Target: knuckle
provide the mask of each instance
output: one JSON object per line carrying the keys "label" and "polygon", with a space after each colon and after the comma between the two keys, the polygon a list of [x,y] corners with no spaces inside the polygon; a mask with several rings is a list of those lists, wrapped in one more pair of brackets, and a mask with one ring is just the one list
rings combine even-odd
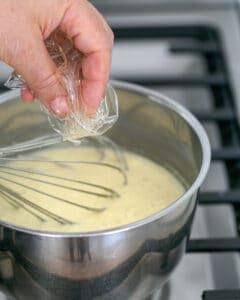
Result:
{"label": "knuckle", "polygon": [[50,90],[50,88],[51,88],[57,84],[58,80],[56,74],[53,73],[48,75],[39,76],[28,83],[32,90],[35,92],[36,96],[42,96],[45,92]]}
{"label": "knuckle", "polygon": [[113,46],[114,40],[114,35],[112,30],[108,24],[105,20],[103,20],[103,24],[102,29],[103,30],[99,31],[99,37],[101,37],[101,43],[103,48],[107,50],[111,50]]}
{"label": "knuckle", "polygon": [[111,49],[113,47],[114,39],[114,34],[112,30],[106,22],[106,25],[105,30],[106,34],[107,44],[109,49]]}
{"label": "knuckle", "polygon": [[112,49],[114,42],[114,34],[111,28],[109,26],[109,38],[110,46]]}

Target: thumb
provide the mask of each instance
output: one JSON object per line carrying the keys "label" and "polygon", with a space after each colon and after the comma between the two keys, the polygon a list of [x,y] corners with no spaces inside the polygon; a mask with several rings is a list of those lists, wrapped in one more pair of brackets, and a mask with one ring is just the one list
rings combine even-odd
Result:
{"label": "thumb", "polygon": [[15,48],[14,56],[11,60],[11,64],[15,69],[23,78],[26,82],[28,86],[33,92],[35,97],[39,99],[48,109],[50,111],[59,116],[65,116],[68,112],[68,107],[66,93],[61,77],[56,66],[50,56],[47,50],[41,35],[32,34],[26,34],[23,39],[21,36],[21,45]]}

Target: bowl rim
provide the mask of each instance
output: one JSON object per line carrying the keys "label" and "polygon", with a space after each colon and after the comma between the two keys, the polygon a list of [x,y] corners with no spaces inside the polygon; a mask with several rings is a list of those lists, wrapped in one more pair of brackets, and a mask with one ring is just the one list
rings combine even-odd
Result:
{"label": "bowl rim", "polygon": [[[5,222],[0,220],[0,225],[20,232],[38,236],[62,238],[81,237],[103,236],[127,231],[144,226],[157,220],[165,216],[175,210],[180,205],[192,197],[198,190],[206,176],[210,165],[211,157],[211,150],[209,140],[205,131],[205,130],[198,120],[193,115],[193,114],[181,105],[177,103],[173,100],[165,96],[160,93],[144,87],[128,82],[115,80],[111,80],[110,82],[113,87],[141,94],[156,103],[163,105],[176,113],[182,117],[192,129],[198,138],[201,146],[202,158],[201,167],[192,185],[178,198],[166,207],[163,209],[143,219],[130,223],[116,227],[103,230],[76,232],[67,232],[39,230],[27,228],[27,227],[15,225],[11,223]],[[0,104],[4,102],[9,101],[15,98],[19,95],[19,91],[10,91],[12,92],[7,92],[0,96]]]}

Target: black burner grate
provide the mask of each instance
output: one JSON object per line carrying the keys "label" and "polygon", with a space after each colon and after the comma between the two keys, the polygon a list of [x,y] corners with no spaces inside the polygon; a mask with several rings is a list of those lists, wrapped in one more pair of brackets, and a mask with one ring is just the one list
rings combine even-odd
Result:
{"label": "black burner grate", "polygon": [[240,294],[239,290],[220,290],[216,291],[205,291],[203,294],[203,300],[239,300],[240,298]]}
{"label": "black burner grate", "polygon": [[[232,204],[235,209],[239,233],[240,231],[240,130],[235,112],[236,111],[227,69],[223,52],[221,46],[221,40],[217,31],[213,28],[201,26],[167,26],[137,27],[123,27],[114,29],[116,41],[121,40],[143,40],[162,39],[167,38],[174,39],[170,47],[170,51],[177,53],[195,53],[200,56],[205,60],[208,74],[203,76],[196,76],[152,77],[129,78],[125,77],[119,79],[128,80],[146,86],[152,86],[175,87],[180,86],[185,88],[200,87],[208,87],[213,96],[214,102],[216,108],[214,112],[196,113],[197,118],[202,121],[213,122],[217,122],[220,132],[223,146],[221,148],[212,150],[212,156],[213,160],[222,161],[225,163],[229,178],[230,189],[226,192],[210,192],[199,194],[199,204],[204,205]],[[221,252],[240,251],[240,237],[234,238],[224,238],[190,239],[188,244],[187,251],[192,253],[205,252]],[[203,300],[232,300],[240,299],[240,290],[220,290],[216,291],[207,291],[203,292]]]}

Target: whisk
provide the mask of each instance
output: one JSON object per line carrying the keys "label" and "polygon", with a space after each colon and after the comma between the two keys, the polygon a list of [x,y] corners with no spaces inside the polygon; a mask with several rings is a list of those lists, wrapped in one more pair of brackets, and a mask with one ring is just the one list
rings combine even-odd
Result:
{"label": "whisk", "polygon": [[[74,222],[59,215],[49,209],[45,208],[24,196],[24,192],[20,193],[12,187],[16,186],[20,188],[24,191],[29,191],[61,202],[78,208],[90,211],[93,213],[102,213],[107,208],[104,206],[100,207],[96,207],[72,201],[63,197],[47,191],[33,185],[24,183],[23,179],[27,179],[28,183],[37,183],[63,189],[71,192],[72,191],[91,197],[97,197],[105,199],[112,199],[120,197],[119,193],[109,187],[99,184],[63,176],[49,172],[39,170],[40,164],[45,164],[57,165],[65,167],[88,165],[100,168],[105,168],[121,175],[123,185],[127,185],[127,163],[122,150],[113,142],[109,139],[105,137],[90,138],[88,139],[99,153],[99,158],[97,161],[79,160],[63,160],[43,158],[38,156],[22,156],[23,152],[47,147],[61,142],[61,138],[56,135],[48,135],[38,138],[12,146],[0,148],[0,197],[15,209],[21,208],[43,223],[50,219],[62,225],[69,225],[74,224]],[[111,150],[115,158],[116,164],[109,163],[104,161],[106,149]],[[28,169],[28,162],[37,166],[38,170],[34,168]],[[13,162],[20,163],[24,163],[24,167],[14,166]],[[14,154],[22,154],[17,156]]]}

